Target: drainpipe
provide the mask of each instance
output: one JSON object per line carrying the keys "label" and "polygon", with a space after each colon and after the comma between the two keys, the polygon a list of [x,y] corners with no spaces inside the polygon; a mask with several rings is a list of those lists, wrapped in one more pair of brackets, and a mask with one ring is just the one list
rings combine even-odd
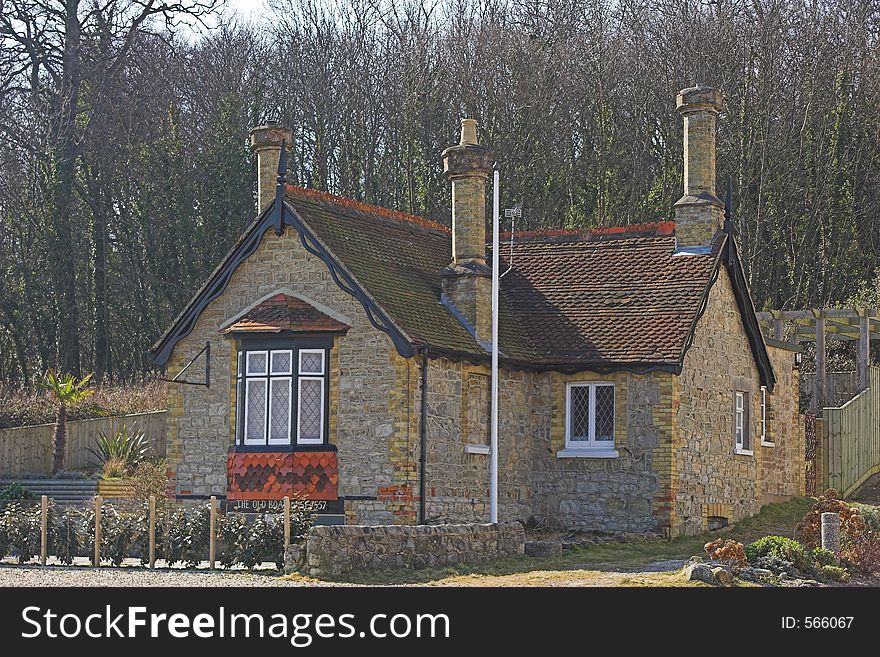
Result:
{"label": "drainpipe", "polygon": [[419,435],[420,445],[419,480],[419,524],[426,525],[426,480],[427,424],[428,352],[427,347],[422,348],[421,375],[421,401]]}

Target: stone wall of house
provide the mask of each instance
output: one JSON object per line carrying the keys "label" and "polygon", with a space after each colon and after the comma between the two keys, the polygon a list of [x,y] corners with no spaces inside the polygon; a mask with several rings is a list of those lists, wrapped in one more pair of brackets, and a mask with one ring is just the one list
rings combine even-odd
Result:
{"label": "stone wall of house", "polygon": [[336,576],[355,570],[402,568],[420,569],[438,565],[447,566],[480,562],[524,554],[524,530],[518,522],[507,523],[423,526],[317,526],[309,531],[305,545],[293,545],[285,551],[285,572],[300,571],[313,577]]}
{"label": "stone wall of house", "polygon": [[[585,530],[641,532],[657,530],[663,523],[664,501],[661,497],[661,485],[672,436],[672,375],[664,372],[641,374],[620,372],[603,375],[584,371],[576,375],[550,374],[549,432],[533,435],[532,448],[533,474],[533,515],[535,520],[553,527],[575,528]],[[619,454],[613,458],[562,458],[558,455],[565,447],[566,384],[584,381],[609,381],[615,384],[615,431],[614,446]]]}
{"label": "stone wall of house", "polygon": [[[346,515],[349,522],[368,523],[408,522],[413,515],[413,500],[390,504],[387,492],[412,477],[417,437],[411,417],[417,416],[418,407],[410,407],[414,396],[400,393],[401,378],[417,389],[417,381],[410,370],[415,364],[399,357],[387,336],[373,327],[359,303],[336,286],[323,262],[303,249],[294,230],[288,227],[283,237],[267,231],[257,251],[237,268],[225,292],[202,312],[191,334],[177,343],[166,369],[173,376],[209,341],[211,345],[211,388],[170,384],[168,396],[168,459],[178,495],[224,494],[226,489],[226,453],[233,440],[235,375],[234,340],[220,335],[219,328],[261,299],[285,288],[338,314],[352,327],[345,336],[336,340],[331,356],[330,440],[337,445],[340,474],[339,494],[346,497]],[[203,373],[203,357],[186,374],[194,381]],[[409,514],[399,515],[402,507],[409,508]]]}
{"label": "stone wall of house", "polygon": [[[490,379],[488,366],[462,362],[453,362],[442,358],[430,361],[428,376],[428,413],[426,499],[426,519],[430,522],[485,522],[489,516],[489,457],[486,451],[489,443]],[[547,438],[549,425],[549,380],[547,375],[502,369],[499,381],[499,518],[503,520],[526,520],[531,514],[532,495],[530,463],[532,440]]]}
{"label": "stone wall of house", "polygon": [[[671,520],[672,534],[692,534],[706,530],[710,518],[718,517],[733,522],[754,514],[759,510],[761,460],[765,449],[760,444],[759,424],[760,402],[760,380],[740,316],[728,274],[722,266],[717,281],[710,292],[707,307],[698,322],[692,344],[685,357],[681,375],[675,379],[677,408],[677,424],[672,453],[675,478],[670,492],[674,501]],[[734,411],[736,390],[746,391],[750,416],[749,424],[753,455],[734,453]]]}
{"label": "stone wall of house", "polygon": [[795,353],[790,349],[768,345],[768,352],[776,379],[773,393],[767,395],[767,444],[761,446],[761,479],[760,502],[764,504],[784,501],[792,497],[805,494],[805,453],[804,418],[799,413],[800,372],[795,366]]}

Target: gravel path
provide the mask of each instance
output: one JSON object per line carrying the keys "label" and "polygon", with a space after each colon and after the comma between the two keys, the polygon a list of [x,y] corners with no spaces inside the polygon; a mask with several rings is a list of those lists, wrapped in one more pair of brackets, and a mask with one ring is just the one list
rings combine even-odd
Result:
{"label": "gravel path", "polygon": [[307,581],[288,581],[280,579],[276,574],[249,573],[245,571],[219,572],[166,569],[149,570],[138,568],[113,568],[97,569],[82,567],[40,567],[0,565],[0,587],[33,587],[56,586],[89,587],[255,587],[278,586],[309,586]]}

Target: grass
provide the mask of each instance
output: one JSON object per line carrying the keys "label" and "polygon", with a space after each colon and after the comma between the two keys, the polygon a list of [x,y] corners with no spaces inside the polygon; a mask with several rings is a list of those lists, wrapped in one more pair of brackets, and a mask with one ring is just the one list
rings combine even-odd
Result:
{"label": "grass", "polygon": [[638,573],[619,574],[620,570],[638,568],[657,561],[684,559],[703,552],[704,544],[720,536],[746,543],[770,534],[793,537],[795,526],[812,507],[814,501],[810,498],[796,498],[785,503],[768,505],[758,514],[722,531],[669,540],[653,539],[637,542],[597,544],[563,552],[561,556],[548,558],[518,557],[478,564],[418,570],[401,570],[353,572],[326,581],[370,585],[385,585],[406,584],[510,586],[558,585],[679,586],[696,584],[682,580],[680,572],[642,574]]}
{"label": "grass", "polygon": [[[160,410],[165,408],[167,384],[155,378],[147,378],[142,381],[129,384],[93,386],[95,392],[80,404],[69,409],[68,420],[75,420]],[[56,408],[52,400],[45,391],[37,387],[27,389],[15,388],[0,383],[0,429],[40,424],[53,423],[55,419]]]}

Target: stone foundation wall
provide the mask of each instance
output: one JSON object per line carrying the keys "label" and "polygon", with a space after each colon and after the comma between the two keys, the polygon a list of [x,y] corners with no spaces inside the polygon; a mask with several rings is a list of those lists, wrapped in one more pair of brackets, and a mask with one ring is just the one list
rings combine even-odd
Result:
{"label": "stone foundation wall", "polygon": [[[533,435],[532,448],[533,472],[533,516],[538,522],[554,527],[586,530],[640,532],[653,530],[662,525],[660,491],[662,455],[668,451],[672,433],[671,396],[672,392],[671,375],[663,372],[642,375],[620,372],[604,375],[585,372],[573,375],[550,374],[551,397],[549,432]],[[565,446],[566,383],[584,381],[606,381],[615,384],[615,433],[614,446],[620,455],[613,458],[561,458],[558,454]]]}
{"label": "stone foundation wall", "polygon": [[768,345],[768,351],[776,378],[776,383],[773,393],[767,395],[767,441],[770,445],[762,445],[760,504],[780,502],[805,493],[805,453],[804,418],[799,413],[800,372],[794,367],[795,354],[792,350]]}
{"label": "stone foundation wall", "polygon": [[436,566],[476,563],[524,554],[524,530],[518,522],[505,523],[425,526],[318,526],[310,529],[305,544],[290,546],[285,555],[285,572],[300,571],[312,577],[337,576],[350,571],[399,568],[418,569]]}
{"label": "stone foundation wall", "polygon": [[[674,470],[672,528],[674,534],[693,534],[706,530],[708,518],[714,516],[734,522],[754,514],[759,510],[761,459],[764,451],[760,444],[759,422],[760,404],[760,380],[738,310],[728,274],[722,266],[717,281],[710,293],[706,309],[696,328],[693,342],[685,357],[682,373],[675,381],[678,402],[677,427],[672,454]],[[747,392],[753,455],[734,453],[734,416],[735,394],[738,389]]]}

